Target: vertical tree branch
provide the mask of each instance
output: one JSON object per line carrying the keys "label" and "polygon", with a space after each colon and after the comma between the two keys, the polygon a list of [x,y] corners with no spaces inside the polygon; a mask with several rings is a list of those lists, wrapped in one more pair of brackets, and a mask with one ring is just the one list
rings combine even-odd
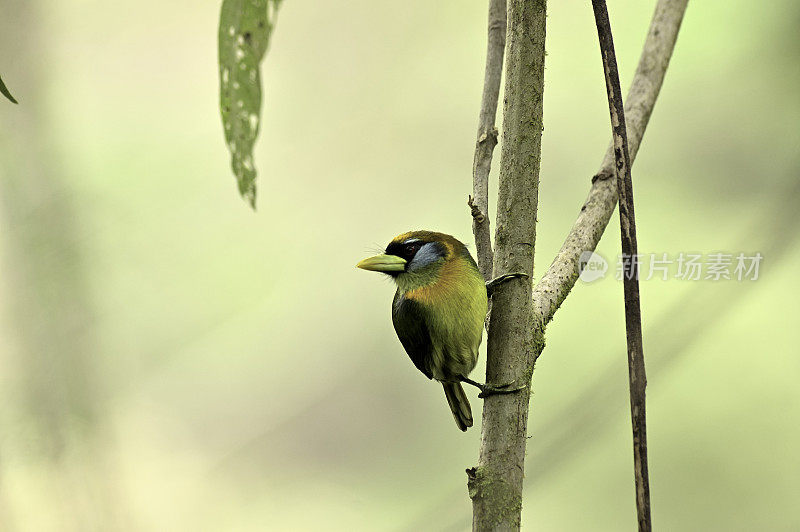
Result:
{"label": "vertical tree branch", "polygon": [[[594,250],[608,223],[617,201],[616,185],[613,179],[615,166],[613,149],[609,146],[600,169],[592,180],[592,187],[577,219],[552,263],[534,290],[534,306],[541,315],[545,325],[550,321],[573,287],[578,277],[578,260],[582,252]],[[630,161],[634,160],[659,94],[674,48],[688,0],[658,0],[647,36],[632,83],[625,102]]]}
{"label": "vertical tree branch", "polygon": [[638,278],[637,245],[635,217],[629,152],[621,90],[611,28],[605,0],[592,0],[604,70],[613,136],[612,142],[616,165],[616,178],[619,206],[623,263],[623,278],[631,411],[633,438],[636,497],[639,531],[651,531],[650,501],[647,450],[645,400],[646,378],[642,339],[640,304]]}
{"label": "vertical tree branch", "polygon": [[[509,49],[506,59],[506,98],[504,107],[503,142],[494,267],[494,276],[518,270],[532,274],[538,191],[538,177],[541,133],[546,2],[512,0],[509,10],[507,34]],[[616,171],[613,146],[607,152],[600,171],[592,180],[592,188],[577,220],[550,268],[531,294],[529,279],[516,280],[501,286],[494,297],[497,305],[490,313],[486,382],[493,384],[529,384],[536,359],[544,347],[544,329],[577,280],[577,261],[582,251],[594,249],[606,227],[617,201],[616,187],[611,179]],[[487,396],[484,406],[479,465],[467,471],[470,496],[473,501],[473,530],[516,530],[520,527],[521,497],[530,389],[526,387],[520,394]],[[628,169],[638,149],[661,87],[688,0],[659,0],[650,27],[628,98],[631,137]],[[475,235],[478,248],[487,240],[476,230]],[[480,183],[476,178],[473,183],[477,190]]]}
{"label": "vertical tree branch", "polygon": [[[510,281],[499,286],[495,292],[489,327],[486,382],[492,384],[529,385],[534,362],[544,345],[542,325],[533,313],[531,280],[534,261],[543,108],[546,0],[510,0],[508,7],[506,77],[502,148],[494,263],[494,276],[517,271],[527,273],[529,277]],[[469,490],[473,503],[473,530],[519,530],[530,388],[526,387],[518,393],[488,396],[484,402],[479,466],[469,470]]]}
{"label": "vertical tree branch", "polygon": [[491,166],[493,151],[497,143],[498,132],[495,126],[496,112],[502,75],[502,68],[506,38],[506,0],[490,0],[488,19],[488,41],[484,81],[473,167],[473,194],[469,199],[468,204],[471,208],[478,266],[486,281],[491,279],[493,264],[493,255],[488,212],[488,182]]}
{"label": "vertical tree branch", "polygon": [[[117,492],[112,461],[105,451],[110,439],[103,422],[108,395],[97,366],[103,357],[94,337],[93,309],[89,278],[85,275],[78,213],[53,142],[47,95],[52,80],[46,69],[50,38],[43,22],[47,7],[43,1],[15,0],[4,3],[4,17],[0,18],[0,48],[15,58],[8,71],[18,93],[24,96],[23,106],[13,107],[2,102],[0,117],[6,134],[0,147],[0,224],[3,228],[0,258],[0,291],[5,296],[0,307],[5,347],[9,347],[4,374],[13,375],[0,390],[0,419],[2,466],[0,494],[16,493],[0,518],[0,529],[12,529],[14,519],[23,524],[29,511],[45,512],[53,527],[62,530],[120,529],[118,520],[125,510]],[[9,479],[42,479],[55,491],[19,490]],[[55,500],[47,497],[48,492],[62,494]]]}

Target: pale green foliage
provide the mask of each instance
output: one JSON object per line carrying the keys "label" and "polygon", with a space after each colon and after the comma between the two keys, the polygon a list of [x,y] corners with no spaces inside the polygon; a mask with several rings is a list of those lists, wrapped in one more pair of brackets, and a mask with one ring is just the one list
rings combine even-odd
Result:
{"label": "pale green foliage", "polygon": [[259,129],[261,105],[261,82],[259,68],[267,48],[281,0],[223,0],[219,28],[220,107],[226,142],[231,153],[231,164],[241,194],[254,208],[256,195],[256,172],[253,160],[253,147]]}

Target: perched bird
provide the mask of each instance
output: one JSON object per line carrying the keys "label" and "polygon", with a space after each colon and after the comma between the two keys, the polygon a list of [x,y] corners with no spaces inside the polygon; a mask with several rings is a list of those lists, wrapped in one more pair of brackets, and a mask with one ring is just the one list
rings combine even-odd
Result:
{"label": "perched bird", "polygon": [[442,383],[446,398],[458,427],[463,431],[473,425],[471,408],[461,383],[466,382],[484,388],[466,377],[476,366],[488,303],[487,288],[475,262],[464,244],[450,235],[427,231],[414,231],[399,235],[390,242],[384,253],[363,260],[357,264],[358,268],[386,273],[393,278],[397,286],[392,305],[392,321],[399,339],[415,366],[430,379],[434,379]]}

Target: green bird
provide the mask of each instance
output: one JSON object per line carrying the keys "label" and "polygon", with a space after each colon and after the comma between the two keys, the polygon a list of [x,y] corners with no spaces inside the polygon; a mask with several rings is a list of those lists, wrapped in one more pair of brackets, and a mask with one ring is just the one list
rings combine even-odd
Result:
{"label": "green bird", "polygon": [[398,287],[392,305],[392,320],[397,336],[414,364],[423,374],[442,383],[446,398],[459,429],[465,431],[473,425],[471,406],[461,384],[465,382],[477,386],[485,391],[486,387],[468,379],[468,375],[476,366],[488,304],[487,286],[476,264],[465,245],[450,235],[428,231],[412,231],[397,236],[389,244],[384,253],[363,260],[357,264],[358,268],[385,273],[392,277]]}

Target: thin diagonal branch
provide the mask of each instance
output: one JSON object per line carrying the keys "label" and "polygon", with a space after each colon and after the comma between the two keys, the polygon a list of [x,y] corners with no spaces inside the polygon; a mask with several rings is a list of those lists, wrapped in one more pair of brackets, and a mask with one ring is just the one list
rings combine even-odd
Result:
{"label": "thin diagonal branch", "polygon": [[[547,325],[574,285],[578,277],[578,263],[581,252],[594,250],[608,223],[617,201],[616,187],[613,179],[615,170],[613,149],[609,146],[599,171],[592,179],[592,187],[577,219],[548,270],[534,289],[534,307]],[[630,161],[634,161],[654,107],[672,54],[688,0],[659,0],[655,10],[635,75],[625,102]]]}
{"label": "thin diagonal branch", "polygon": [[488,209],[488,182],[493,152],[497,142],[498,133],[495,123],[501,80],[506,37],[506,0],[489,0],[488,39],[484,82],[473,166],[473,192],[468,201],[473,219],[473,232],[475,237],[477,261],[481,272],[487,281],[492,278],[493,256]]}
{"label": "thin diagonal branch", "polygon": [[623,260],[623,277],[631,417],[633,433],[634,468],[638,524],[640,532],[649,532],[652,528],[651,520],[646,428],[646,375],[643,349],[638,271],[638,263],[635,259],[638,253],[631,169],[624,111],[617,63],[611,27],[605,0],[592,0],[604,71],[612,130],[612,144],[614,150]]}

